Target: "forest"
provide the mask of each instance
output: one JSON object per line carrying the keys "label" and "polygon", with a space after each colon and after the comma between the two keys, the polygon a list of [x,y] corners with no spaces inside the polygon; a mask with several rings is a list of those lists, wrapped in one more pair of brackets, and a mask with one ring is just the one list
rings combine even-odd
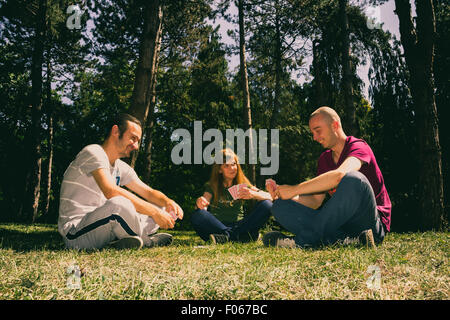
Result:
{"label": "forest", "polygon": [[[279,171],[271,176],[261,174],[262,162],[244,164],[246,175],[261,189],[266,178],[272,178],[283,184],[293,184],[315,177],[318,157],[323,150],[312,138],[308,125],[309,115],[320,106],[331,106],[341,115],[345,134],[365,139],[374,151],[392,202],[392,231],[443,230],[448,228],[450,165],[450,127],[444,122],[450,119],[449,101],[450,47],[450,4],[445,0],[233,0],[70,0],[0,0],[0,171],[0,222],[57,223],[60,186],[66,168],[85,145],[102,142],[107,130],[106,123],[115,113],[128,112],[143,122],[143,135],[139,151],[128,160],[143,181],[177,201],[185,211],[185,217],[175,228],[190,229],[189,215],[210,174],[210,165],[203,163],[173,163],[170,153],[179,142],[173,134],[176,129],[186,129],[194,136],[194,124],[201,122],[203,131],[216,128],[225,134],[226,129],[277,129],[279,133]],[[367,8],[381,6],[387,2],[395,3],[394,15],[398,21],[398,38],[367,14]],[[229,26],[228,37],[233,41],[225,41],[219,25],[225,22]],[[367,68],[367,81],[357,70]]]}

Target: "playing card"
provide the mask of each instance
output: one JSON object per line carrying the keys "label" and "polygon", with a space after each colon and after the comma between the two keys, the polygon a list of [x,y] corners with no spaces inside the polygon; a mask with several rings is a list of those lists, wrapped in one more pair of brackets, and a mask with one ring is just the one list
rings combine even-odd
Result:
{"label": "playing card", "polygon": [[239,198],[239,192],[243,187],[247,187],[247,184],[243,183],[244,184],[233,185],[232,187],[228,188],[228,190],[232,196],[234,200],[240,199]]}
{"label": "playing card", "polygon": [[269,187],[273,190],[274,190],[278,187],[277,186],[276,182],[272,179],[266,179],[266,188],[270,188]]}
{"label": "playing card", "polygon": [[235,188],[236,194],[236,199],[239,199],[239,195],[240,185],[236,185],[236,190]]}
{"label": "playing card", "polygon": [[235,187],[234,191],[236,199],[240,198],[238,196],[239,189],[238,185],[235,185]]}
{"label": "playing card", "polygon": [[244,187],[248,187],[247,184],[243,183],[238,185],[237,184],[237,189],[238,195],[239,193]]}
{"label": "playing card", "polygon": [[229,188],[228,189],[228,190],[232,196],[232,197],[235,201],[237,198],[237,196],[236,185],[233,186]]}
{"label": "playing card", "polygon": [[238,190],[239,192],[242,188],[247,187],[248,187],[247,184],[243,183],[241,184],[239,184],[238,186]]}
{"label": "playing card", "polygon": [[175,213],[174,211],[169,211],[168,213],[172,216],[174,220],[177,220],[178,218]]}
{"label": "playing card", "polygon": [[172,216],[173,219],[175,220],[179,219],[178,218],[173,210],[167,211],[165,207],[162,208],[162,209]]}

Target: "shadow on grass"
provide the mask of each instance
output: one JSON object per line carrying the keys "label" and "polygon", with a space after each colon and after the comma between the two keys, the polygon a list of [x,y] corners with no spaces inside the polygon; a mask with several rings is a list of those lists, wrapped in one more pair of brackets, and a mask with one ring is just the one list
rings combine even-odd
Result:
{"label": "shadow on grass", "polygon": [[52,230],[45,227],[45,230],[29,226],[24,227],[22,226],[18,227],[12,226],[4,226],[0,225],[0,249],[11,249],[17,251],[55,250],[62,250],[66,248],[61,237],[57,230]]}
{"label": "shadow on grass", "polygon": [[[0,250],[13,250],[19,252],[45,250],[58,251],[63,250],[67,250],[62,238],[58,232],[56,225],[42,225],[38,224],[34,225],[12,224],[0,224]],[[173,235],[174,240],[171,246],[180,247],[207,246],[211,243],[202,241],[193,231],[177,230],[162,230],[159,232],[167,232]],[[317,251],[329,249],[336,249],[344,247],[352,247],[359,248],[364,246],[358,245],[343,245],[335,244],[333,245],[320,245],[312,248],[303,248],[304,250],[313,251]]]}
{"label": "shadow on grass", "polygon": [[[55,225],[41,225],[5,224],[0,224],[0,250],[7,250],[9,249],[20,252],[42,250],[54,250],[52,251],[66,250],[64,242]],[[173,235],[174,239],[173,245],[178,246],[184,246],[189,247],[195,245],[204,244],[202,240],[195,236],[193,232],[185,231],[167,231],[161,230],[161,232],[167,232]]]}

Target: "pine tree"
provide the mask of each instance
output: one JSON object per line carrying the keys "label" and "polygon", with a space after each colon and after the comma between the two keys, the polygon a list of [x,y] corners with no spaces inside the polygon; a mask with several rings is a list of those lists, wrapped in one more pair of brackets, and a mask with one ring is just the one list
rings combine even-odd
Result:
{"label": "pine tree", "polygon": [[435,229],[443,229],[447,224],[444,209],[443,180],[442,171],[442,154],[439,139],[438,117],[435,99],[435,88],[433,72],[435,37],[436,31],[434,8],[432,0],[415,1],[417,16],[415,27],[411,15],[411,6],[409,0],[396,0],[396,13],[399,18],[401,39],[405,54],[405,59],[410,73],[409,82],[414,105],[418,132],[419,157],[421,165],[419,186],[420,190],[422,226],[424,230]]}

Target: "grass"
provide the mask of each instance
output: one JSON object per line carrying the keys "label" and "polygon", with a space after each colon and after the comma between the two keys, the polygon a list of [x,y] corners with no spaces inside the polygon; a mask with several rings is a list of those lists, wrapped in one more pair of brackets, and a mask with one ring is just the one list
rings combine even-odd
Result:
{"label": "grass", "polygon": [[[65,249],[55,225],[34,225],[0,224],[0,299],[56,299],[60,300],[73,299],[160,299],[164,300],[181,299],[247,299],[251,300],[332,299],[430,299],[449,300],[449,233],[431,233],[388,234],[383,245],[374,250],[353,246],[332,246],[314,250],[267,248],[260,243],[212,245],[204,242],[191,231],[172,231],[175,241],[170,247],[135,250],[120,250],[109,249],[88,252]],[[67,287],[68,267],[78,265],[84,272],[79,290]],[[370,288],[366,283],[371,275],[366,272],[374,264],[381,273],[380,287]]]}

